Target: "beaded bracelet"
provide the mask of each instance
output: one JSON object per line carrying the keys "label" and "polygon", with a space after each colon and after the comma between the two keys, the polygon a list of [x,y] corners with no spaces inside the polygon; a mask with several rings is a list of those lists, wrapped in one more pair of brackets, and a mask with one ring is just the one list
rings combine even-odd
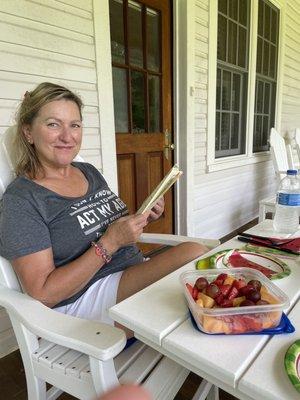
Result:
{"label": "beaded bracelet", "polygon": [[111,256],[100,241],[98,242],[91,242],[91,245],[95,248],[95,252],[97,256],[102,257],[103,260],[105,264],[109,263],[110,262],[112,258]]}

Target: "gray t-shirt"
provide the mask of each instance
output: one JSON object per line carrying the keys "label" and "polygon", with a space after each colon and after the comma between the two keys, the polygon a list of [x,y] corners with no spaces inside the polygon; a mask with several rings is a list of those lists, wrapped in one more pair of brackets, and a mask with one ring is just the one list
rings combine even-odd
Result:
{"label": "gray t-shirt", "polygon": [[[52,247],[55,267],[60,267],[70,262],[80,256],[91,246],[91,242],[99,239],[111,223],[121,217],[128,214],[127,208],[123,201],[110,190],[104,178],[94,166],[86,163],[74,162],[73,165],[82,171],[88,181],[89,185],[87,194],[78,198],[61,196],[23,176],[17,178],[7,187],[0,205],[0,255],[10,260]],[[121,247],[113,256],[111,261],[98,270],[85,287],[73,296],[59,303],[55,307],[72,303],[77,299],[96,281],[110,274],[123,270],[132,265],[142,262],[143,257],[136,245]]]}

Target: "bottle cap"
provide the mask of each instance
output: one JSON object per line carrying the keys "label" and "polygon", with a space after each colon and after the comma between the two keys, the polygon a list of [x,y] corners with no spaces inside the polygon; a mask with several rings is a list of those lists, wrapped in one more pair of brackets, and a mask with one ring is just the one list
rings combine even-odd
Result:
{"label": "bottle cap", "polygon": [[291,169],[287,170],[287,175],[297,175],[298,171],[296,170]]}

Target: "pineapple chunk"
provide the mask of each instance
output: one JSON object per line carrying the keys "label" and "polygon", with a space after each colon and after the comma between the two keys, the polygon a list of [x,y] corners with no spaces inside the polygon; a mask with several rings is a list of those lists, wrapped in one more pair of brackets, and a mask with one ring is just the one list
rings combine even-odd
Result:
{"label": "pineapple chunk", "polygon": [[204,304],[203,299],[199,298],[198,298],[196,302],[197,304],[198,305],[203,308],[204,306]]}
{"label": "pineapple chunk", "polygon": [[237,297],[233,299],[233,307],[237,307],[247,298],[244,296],[239,296],[241,297]]}
{"label": "pineapple chunk", "polygon": [[211,308],[213,307],[215,303],[214,299],[208,296],[201,292],[199,292],[198,295],[198,300],[201,299],[203,303],[203,307],[206,308]]}
{"label": "pineapple chunk", "polygon": [[224,280],[223,285],[228,285],[226,284],[231,285],[232,285],[232,284],[235,280],[236,279],[231,276],[229,276]]}

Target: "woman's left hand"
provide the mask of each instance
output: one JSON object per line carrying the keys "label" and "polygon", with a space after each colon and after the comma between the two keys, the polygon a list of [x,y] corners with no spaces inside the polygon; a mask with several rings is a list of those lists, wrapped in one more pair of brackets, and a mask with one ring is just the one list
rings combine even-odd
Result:
{"label": "woman's left hand", "polygon": [[150,211],[147,221],[150,222],[157,220],[161,216],[164,211],[164,205],[165,205],[163,196],[162,196],[152,208]]}

